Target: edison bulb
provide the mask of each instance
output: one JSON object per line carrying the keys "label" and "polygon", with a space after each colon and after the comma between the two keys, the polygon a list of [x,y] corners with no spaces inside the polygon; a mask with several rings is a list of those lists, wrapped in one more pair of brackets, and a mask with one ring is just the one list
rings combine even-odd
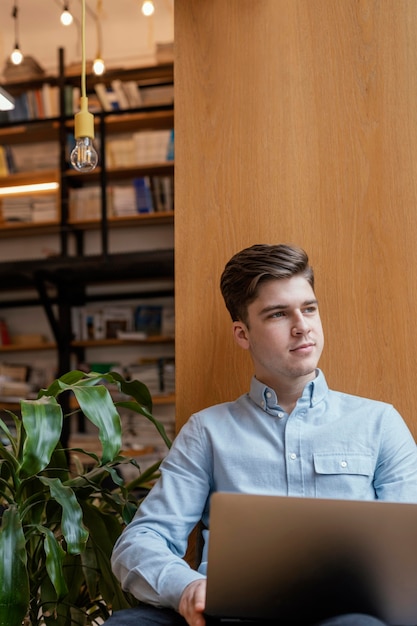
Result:
{"label": "edison bulb", "polygon": [[18,65],[22,62],[23,58],[23,55],[20,50],[18,46],[17,44],[15,48],[9,57],[14,65]]}
{"label": "edison bulb", "polygon": [[73,17],[68,8],[65,8],[62,13],[60,17],[60,19],[61,23],[65,26],[67,26],[71,25],[73,21]]}
{"label": "edison bulb", "polygon": [[95,75],[101,75],[104,73],[105,69],[105,65],[103,59],[99,57],[97,57],[94,61],[93,66],[93,70]]}
{"label": "edison bulb", "polygon": [[145,0],[142,5],[142,12],[145,16],[149,16],[153,14],[155,10],[155,8],[152,0]]}
{"label": "edison bulb", "polygon": [[70,155],[70,160],[71,164],[77,171],[84,172],[90,172],[96,168],[98,161],[98,155],[93,144],[93,140],[89,137],[80,137],[76,139],[76,144]]}

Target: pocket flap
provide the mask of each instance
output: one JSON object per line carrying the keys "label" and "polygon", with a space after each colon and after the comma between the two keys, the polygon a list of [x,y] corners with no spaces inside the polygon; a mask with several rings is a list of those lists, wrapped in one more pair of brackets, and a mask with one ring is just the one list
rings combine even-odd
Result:
{"label": "pocket flap", "polygon": [[369,476],[372,472],[372,460],[370,455],[356,454],[351,453],[347,454],[342,453],[338,454],[333,453],[329,454],[316,453],[314,456],[314,467],[316,472],[320,474],[357,474]]}

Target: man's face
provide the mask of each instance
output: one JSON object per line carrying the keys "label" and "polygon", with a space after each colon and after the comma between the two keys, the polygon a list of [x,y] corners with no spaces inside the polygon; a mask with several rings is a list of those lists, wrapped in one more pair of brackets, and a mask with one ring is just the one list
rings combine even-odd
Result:
{"label": "man's face", "polygon": [[314,378],[317,365],[322,352],[324,342],[322,326],[315,294],[306,279],[298,275],[288,279],[273,279],[261,284],[257,299],[248,306],[248,323],[234,322],[234,336],[240,346],[250,351],[254,365],[256,378],[273,388],[275,383],[288,383],[304,377],[306,382]]}

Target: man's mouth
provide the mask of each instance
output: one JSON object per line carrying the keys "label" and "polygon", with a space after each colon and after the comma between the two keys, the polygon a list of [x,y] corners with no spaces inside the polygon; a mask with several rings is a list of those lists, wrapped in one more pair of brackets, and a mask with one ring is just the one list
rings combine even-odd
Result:
{"label": "man's mouth", "polygon": [[290,348],[290,352],[297,352],[301,353],[305,351],[305,352],[309,352],[315,345],[315,343],[311,342],[307,343],[304,343],[291,349]]}

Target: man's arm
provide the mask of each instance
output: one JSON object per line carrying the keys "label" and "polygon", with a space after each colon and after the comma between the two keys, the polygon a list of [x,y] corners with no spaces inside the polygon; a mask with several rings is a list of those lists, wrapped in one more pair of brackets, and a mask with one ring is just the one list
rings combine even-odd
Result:
{"label": "man's arm", "polygon": [[208,453],[205,438],[201,431],[198,421],[191,418],[179,434],[161,467],[161,477],[140,506],[135,517],[119,538],[113,550],[112,563],[115,575],[121,581],[122,587],[141,601],[158,606],[170,607],[178,610],[181,596],[185,588],[191,583],[203,579],[203,575],[190,568],[183,558],[187,548],[189,534],[205,512],[210,491],[211,462],[212,454]]}
{"label": "man's arm", "polygon": [[179,605],[179,612],[185,619],[190,626],[205,626],[205,619],[203,613],[205,608],[206,588],[206,580],[203,579],[189,584],[185,589],[181,597]]}

